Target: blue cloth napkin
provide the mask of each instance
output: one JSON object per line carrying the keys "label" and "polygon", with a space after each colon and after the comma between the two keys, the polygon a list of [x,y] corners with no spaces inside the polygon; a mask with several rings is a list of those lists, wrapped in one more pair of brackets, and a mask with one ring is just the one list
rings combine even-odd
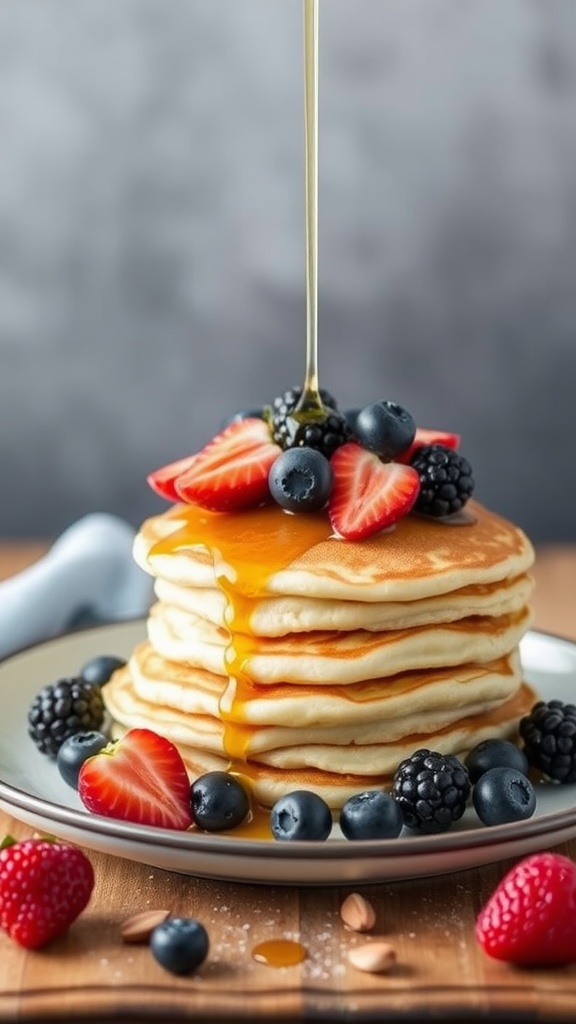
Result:
{"label": "blue cloth napkin", "polygon": [[0,659],[23,648],[84,625],[136,618],[146,615],[153,597],[153,580],[135,564],[132,553],[135,530],[121,518],[103,513],[95,513],[80,519],[63,532],[43,558],[25,570],[0,583]]}

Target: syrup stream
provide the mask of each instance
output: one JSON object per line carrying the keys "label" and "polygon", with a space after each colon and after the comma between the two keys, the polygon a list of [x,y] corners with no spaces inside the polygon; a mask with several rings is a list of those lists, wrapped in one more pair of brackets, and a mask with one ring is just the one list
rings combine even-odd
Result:
{"label": "syrup stream", "polygon": [[295,420],[307,422],[323,417],[324,409],[318,386],[318,0],[303,0],[304,44],[304,102],[305,124],[305,198],[306,220],[306,365],[303,391],[293,415]]}

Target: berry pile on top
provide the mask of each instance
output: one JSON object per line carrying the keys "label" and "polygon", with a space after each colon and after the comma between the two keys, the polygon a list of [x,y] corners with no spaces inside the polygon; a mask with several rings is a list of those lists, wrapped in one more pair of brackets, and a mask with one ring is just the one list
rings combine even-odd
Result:
{"label": "berry pile on top", "polygon": [[378,400],[360,410],[339,412],[336,400],[326,390],[320,390],[321,408],[299,412],[303,388],[293,388],[276,398],[270,406],[236,414],[201,451],[160,468],[149,475],[148,482],[154,491],[169,500],[188,502],[219,513],[237,510],[273,501],[290,513],[310,513],[326,508],[334,532],[345,539],[360,540],[390,526],[411,511],[442,519],[460,511],[473,493],[474,482],[469,462],[458,452],[459,435],[417,427],[412,415],[393,401]]}

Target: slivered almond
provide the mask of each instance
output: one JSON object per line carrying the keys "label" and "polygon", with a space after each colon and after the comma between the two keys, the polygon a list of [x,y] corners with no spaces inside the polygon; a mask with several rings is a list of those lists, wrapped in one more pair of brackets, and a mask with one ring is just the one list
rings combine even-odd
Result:
{"label": "slivered almond", "polygon": [[349,962],[358,970],[369,973],[384,973],[390,970],[396,962],[396,954],[394,949],[389,943],[382,941],[376,941],[350,948],[348,955]]}
{"label": "slivered almond", "polygon": [[170,911],[162,909],[155,910],[147,910],[132,916],[123,922],[120,928],[120,934],[123,941],[129,943],[142,943],[147,942],[154,929],[169,917]]}
{"label": "slivered almond", "polygon": [[343,902],[340,909],[340,915],[345,925],[352,930],[360,932],[366,932],[371,930],[374,926],[376,919],[376,914],[373,906],[364,896],[357,892],[353,892],[348,895]]}

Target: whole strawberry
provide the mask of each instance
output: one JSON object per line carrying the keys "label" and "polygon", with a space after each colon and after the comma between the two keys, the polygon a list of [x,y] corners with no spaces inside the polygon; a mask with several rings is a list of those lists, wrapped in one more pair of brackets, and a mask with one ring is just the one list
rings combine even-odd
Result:
{"label": "whole strawberry", "polygon": [[576,863],[563,855],[546,852],[530,856],[517,863],[504,877],[478,916],[476,923],[476,937],[486,953],[494,958],[525,966],[559,965],[576,962]]}
{"label": "whole strawberry", "polygon": [[20,945],[30,949],[39,947],[66,931],[88,904],[94,885],[94,873],[90,861],[80,849],[64,842],[33,838],[17,842],[7,837],[0,850],[0,927]]}

